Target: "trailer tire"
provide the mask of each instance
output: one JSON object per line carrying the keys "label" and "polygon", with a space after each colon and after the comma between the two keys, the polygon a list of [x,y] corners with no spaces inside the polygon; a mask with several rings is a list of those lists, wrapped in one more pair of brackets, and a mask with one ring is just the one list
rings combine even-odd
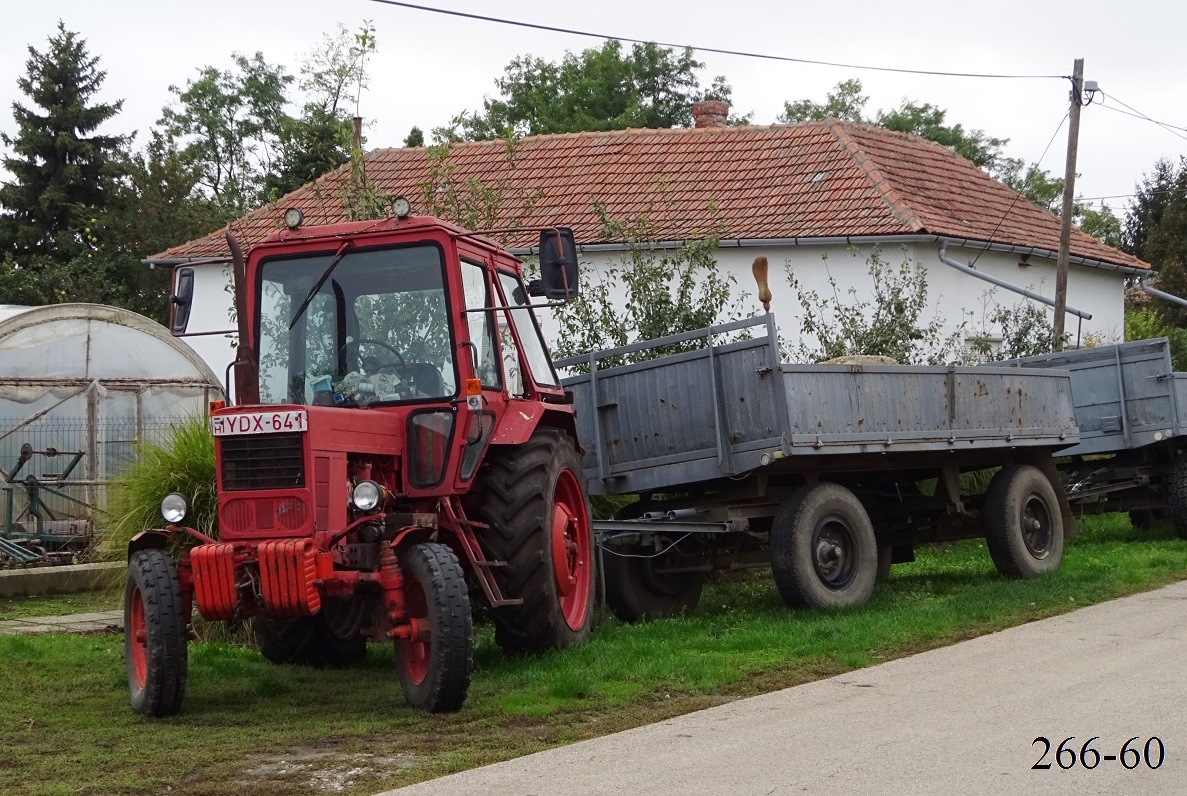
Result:
{"label": "trailer tire", "polygon": [[1166,491],[1166,500],[1167,510],[1173,521],[1177,535],[1181,538],[1187,538],[1187,456],[1180,455],[1176,457],[1170,469],[1169,480]]}
{"label": "trailer tire", "polygon": [[188,665],[186,618],[182,614],[181,590],[174,562],[166,552],[157,547],[135,551],[129,558],[124,595],[125,658],[131,706],[138,713],[156,717],[172,715],[180,709],[185,693]]}
{"label": "trailer tire", "polygon": [[431,713],[456,711],[464,704],[470,682],[473,665],[473,646],[471,608],[464,573],[456,556],[446,545],[438,543],[422,543],[409,548],[400,555],[404,578],[404,601],[411,628],[419,633],[413,638],[396,638],[394,644],[397,674],[407,701],[414,707]]}
{"label": "trailer tire", "polygon": [[862,503],[849,489],[835,483],[818,483],[800,487],[784,500],[775,515],[770,535],[772,573],[779,592],[786,604],[792,607],[805,606],[818,609],[836,609],[863,605],[870,599],[878,574],[878,547],[871,521]]}
{"label": "trailer tire", "polygon": [[1061,563],[1064,548],[1063,523],[1057,495],[1049,480],[1039,469],[1028,465],[1008,465],[995,474],[986,493],[983,515],[986,543],[995,566],[1002,575],[1014,578],[1033,578],[1058,569]]}
{"label": "trailer tire", "polygon": [[367,639],[361,632],[366,622],[367,604],[360,599],[336,600],[323,598],[321,611],[312,617],[274,618],[261,614],[252,619],[252,628],[262,655],[269,661],[279,664],[297,664],[321,667],[344,667],[358,662],[366,657]]}
{"label": "trailer tire", "polygon": [[541,428],[524,444],[505,449],[492,456],[482,482],[482,518],[491,528],[480,539],[489,558],[507,563],[491,570],[506,597],[522,599],[522,604],[492,609],[496,641],[504,651],[516,653],[568,647],[586,641],[593,627],[596,600],[596,562],[588,500],[584,492],[581,459],[570,437],[557,429]]}
{"label": "trailer tire", "polygon": [[675,617],[691,613],[697,606],[706,576],[703,572],[656,573],[655,564],[668,557],[667,553],[657,555],[645,553],[641,546],[622,547],[611,543],[603,546],[602,560],[606,605],[621,621],[630,623]]}

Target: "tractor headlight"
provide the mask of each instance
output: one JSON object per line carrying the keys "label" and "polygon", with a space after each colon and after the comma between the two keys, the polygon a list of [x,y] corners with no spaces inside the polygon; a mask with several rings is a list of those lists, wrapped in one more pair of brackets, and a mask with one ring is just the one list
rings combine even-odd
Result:
{"label": "tractor headlight", "polygon": [[185,522],[190,512],[190,504],[188,499],[184,494],[174,492],[167,495],[161,502],[160,507],[161,515],[166,522],[172,525],[179,525]]}
{"label": "tractor headlight", "polygon": [[365,480],[359,482],[353,489],[351,500],[353,506],[360,511],[370,511],[379,506],[384,498],[384,487],[373,481]]}

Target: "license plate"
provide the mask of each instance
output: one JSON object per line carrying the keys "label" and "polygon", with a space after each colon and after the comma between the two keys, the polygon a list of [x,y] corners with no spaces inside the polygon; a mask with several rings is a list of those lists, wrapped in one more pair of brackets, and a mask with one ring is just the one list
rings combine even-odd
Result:
{"label": "license plate", "polygon": [[307,413],[303,410],[280,412],[263,412],[223,415],[211,418],[211,430],[214,436],[224,436],[250,434],[262,434],[307,431]]}

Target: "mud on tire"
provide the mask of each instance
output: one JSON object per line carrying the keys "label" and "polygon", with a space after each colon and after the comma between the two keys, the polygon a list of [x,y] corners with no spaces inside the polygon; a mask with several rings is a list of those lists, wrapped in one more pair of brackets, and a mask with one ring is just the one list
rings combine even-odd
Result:
{"label": "mud on tire", "polygon": [[593,625],[596,581],[595,564],[589,505],[584,492],[580,458],[569,436],[555,429],[539,429],[527,443],[493,454],[480,486],[482,520],[491,526],[480,538],[489,558],[506,562],[506,566],[492,569],[506,597],[523,599],[523,604],[492,609],[497,642],[505,651],[516,652],[561,648],[586,641]]}

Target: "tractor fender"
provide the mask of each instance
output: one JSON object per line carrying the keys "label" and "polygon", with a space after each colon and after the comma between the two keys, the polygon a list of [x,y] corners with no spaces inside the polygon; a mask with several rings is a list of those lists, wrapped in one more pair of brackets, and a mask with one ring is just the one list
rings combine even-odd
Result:
{"label": "tractor fender", "polygon": [[509,402],[506,412],[492,436],[491,443],[495,445],[518,445],[527,442],[532,436],[538,427],[547,427],[560,429],[568,434],[576,441],[577,437],[575,421],[571,407],[555,407],[535,402],[524,401],[522,402]]}
{"label": "tractor fender", "polygon": [[161,529],[150,529],[136,534],[128,543],[127,555],[129,559],[135,552],[146,549],[165,549],[172,534],[168,531]]}

